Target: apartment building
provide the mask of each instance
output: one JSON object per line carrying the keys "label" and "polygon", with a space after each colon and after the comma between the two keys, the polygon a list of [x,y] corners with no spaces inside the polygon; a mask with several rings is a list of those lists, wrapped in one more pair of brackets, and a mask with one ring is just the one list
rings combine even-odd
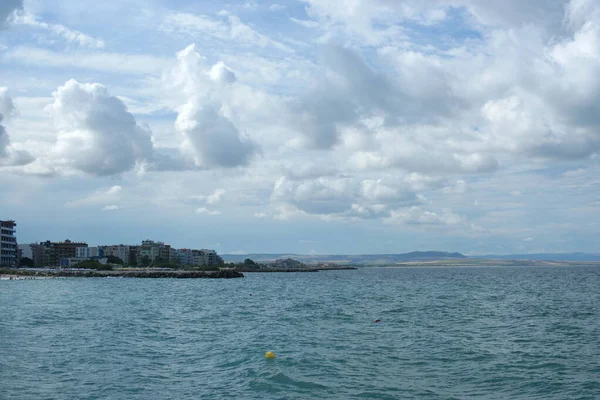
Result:
{"label": "apartment building", "polygon": [[0,220],[0,267],[17,267],[18,251],[15,226],[17,225],[14,220]]}
{"label": "apartment building", "polygon": [[55,242],[47,241],[34,244],[31,245],[32,249],[34,265],[37,267],[52,266],[58,266],[61,264],[61,260],[69,258],[77,258],[77,248],[89,247],[86,242],[73,242],[67,239],[63,242]]}
{"label": "apartment building", "polygon": [[76,249],[76,253],[75,257],[77,258],[84,259],[89,259],[95,257],[103,257],[105,256],[104,249],[100,247],[77,247]]}
{"label": "apartment building", "polygon": [[104,252],[104,256],[108,257],[109,256],[117,257],[123,261],[125,265],[130,265],[130,256],[131,246],[121,244],[119,245],[101,246]]}

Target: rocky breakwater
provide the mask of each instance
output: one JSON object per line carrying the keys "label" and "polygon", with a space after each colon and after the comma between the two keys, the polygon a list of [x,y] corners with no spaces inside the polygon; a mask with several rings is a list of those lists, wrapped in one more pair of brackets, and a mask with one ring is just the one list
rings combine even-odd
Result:
{"label": "rocky breakwater", "polygon": [[227,270],[211,271],[163,271],[141,270],[136,270],[134,271],[65,271],[58,274],[58,276],[69,277],[112,277],[135,278],[168,278],[187,279],[210,278],[220,278],[224,279],[245,277],[241,272]]}
{"label": "rocky breakwater", "polygon": [[164,270],[152,270],[148,269],[140,270],[110,270],[106,271],[90,270],[78,270],[30,271],[20,271],[15,269],[10,271],[5,275],[10,276],[45,277],[62,277],[91,278],[100,277],[104,278],[108,277],[121,278],[175,278],[180,279],[219,278],[223,279],[236,278],[241,278],[245,276],[240,272],[231,270],[203,271]]}

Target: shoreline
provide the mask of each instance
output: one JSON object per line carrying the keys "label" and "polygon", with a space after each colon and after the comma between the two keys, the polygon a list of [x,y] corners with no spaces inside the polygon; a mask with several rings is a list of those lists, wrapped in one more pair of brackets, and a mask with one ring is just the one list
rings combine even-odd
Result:
{"label": "shoreline", "polygon": [[330,266],[328,267],[317,267],[295,268],[262,268],[258,269],[244,268],[237,268],[231,270],[247,273],[251,273],[255,272],[260,273],[269,273],[282,272],[286,273],[297,272],[317,272],[321,271],[342,270],[355,270],[359,267],[350,267],[342,266],[338,267]]}
{"label": "shoreline", "polygon": [[35,271],[27,270],[25,271],[16,269],[10,270],[4,269],[0,274],[0,279],[5,280],[43,279],[60,278],[138,278],[149,279],[164,278],[187,279],[224,279],[243,278],[244,276],[241,272],[224,270],[214,271],[175,271],[132,270],[120,270],[98,271],[94,270],[82,271],[81,270],[75,271],[62,270],[50,271]]}

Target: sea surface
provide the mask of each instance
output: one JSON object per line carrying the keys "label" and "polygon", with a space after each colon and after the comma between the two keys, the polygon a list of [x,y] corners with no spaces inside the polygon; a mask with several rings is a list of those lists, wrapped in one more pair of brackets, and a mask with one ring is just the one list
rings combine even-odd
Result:
{"label": "sea surface", "polygon": [[[0,399],[432,399],[600,399],[600,267],[483,267],[479,268],[372,268],[312,273],[248,273],[244,279],[150,279],[82,278],[0,281]],[[277,359],[266,360],[264,351],[275,351]]]}

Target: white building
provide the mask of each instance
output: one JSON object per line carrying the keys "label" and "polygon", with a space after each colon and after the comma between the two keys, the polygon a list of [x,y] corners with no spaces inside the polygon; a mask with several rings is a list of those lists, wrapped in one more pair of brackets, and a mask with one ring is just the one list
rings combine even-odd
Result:
{"label": "white building", "polygon": [[94,257],[103,257],[104,255],[103,249],[99,247],[77,247],[76,250],[76,258],[83,259],[88,259]]}
{"label": "white building", "polygon": [[209,266],[216,265],[217,261],[217,254],[215,250],[203,249],[201,250],[193,250],[193,265],[204,266]]}
{"label": "white building", "polygon": [[104,257],[112,256],[117,257],[123,261],[125,265],[129,265],[130,246],[124,245],[112,245],[110,246],[102,246],[104,253]]}

